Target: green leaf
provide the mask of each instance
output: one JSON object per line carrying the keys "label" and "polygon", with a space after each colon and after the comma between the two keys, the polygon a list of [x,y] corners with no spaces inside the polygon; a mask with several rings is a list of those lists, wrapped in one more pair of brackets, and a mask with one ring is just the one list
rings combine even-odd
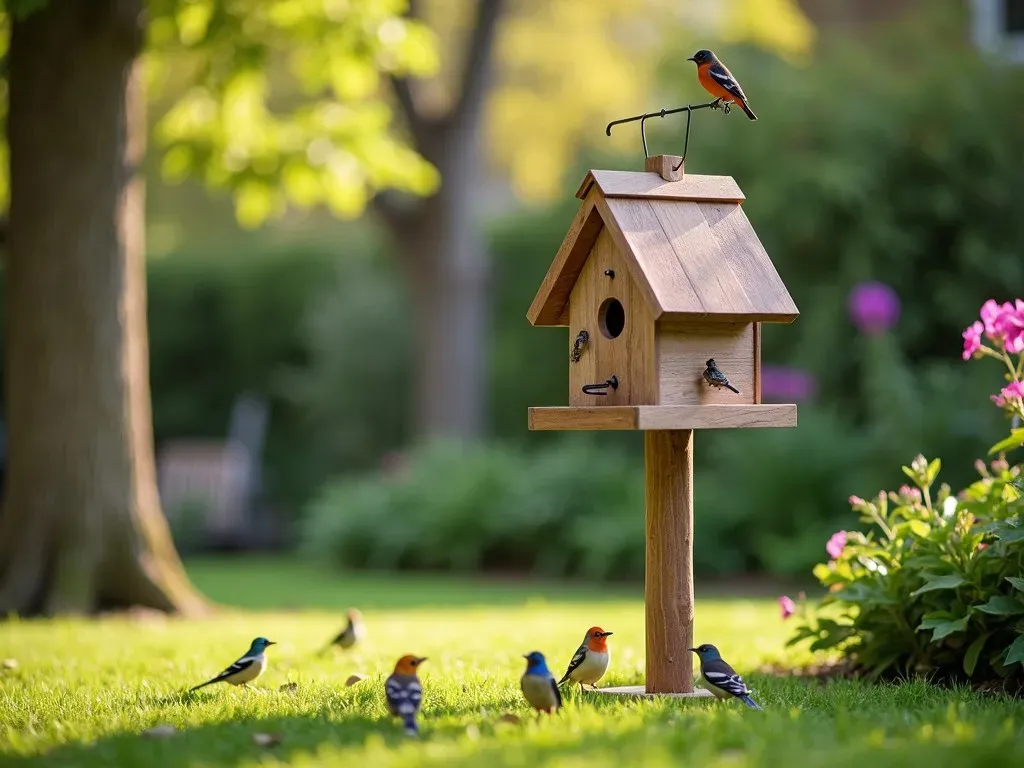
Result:
{"label": "green leaf", "polygon": [[919,519],[913,519],[909,521],[909,526],[914,535],[924,538],[930,534],[931,530],[931,526]]}
{"label": "green leaf", "polygon": [[963,662],[963,669],[968,676],[973,675],[981,651],[984,645],[991,633],[985,633],[974,640],[968,648],[965,654]]}
{"label": "green leaf", "polygon": [[1010,436],[991,447],[988,452],[989,455],[1017,448],[1024,444],[1024,428],[1021,428],[1012,430]]}
{"label": "green leaf", "polygon": [[1024,604],[1018,598],[1001,595],[994,595],[984,604],[976,607],[979,610],[994,615],[1007,615],[1024,614]]}
{"label": "green leaf", "polygon": [[995,531],[995,535],[1002,541],[1008,543],[1013,543],[1024,540],[1024,528],[1016,528],[1006,527],[999,530]]}
{"label": "green leaf", "polygon": [[1008,648],[1006,652],[1004,664],[1007,666],[1024,661],[1024,635],[1020,635],[1015,640]]}
{"label": "green leaf", "polygon": [[1016,589],[1020,591],[1024,592],[1024,578],[1016,577],[1006,577],[1006,580]]}
{"label": "green leaf", "polygon": [[965,616],[959,619],[948,621],[934,627],[933,631],[932,642],[936,642],[956,632],[965,631],[970,616]]}
{"label": "green leaf", "polygon": [[941,460],[938,457],[928,464],[926,473],[928,485],[932,485],[941,468]]}
{"label": "green leaf", "polygon": [[959,586],[965,582],[964,578],[958,574],[949,574],[931,579],[923,586],[911,593],[912,597],[926,592],[943,589],[953,589]]}

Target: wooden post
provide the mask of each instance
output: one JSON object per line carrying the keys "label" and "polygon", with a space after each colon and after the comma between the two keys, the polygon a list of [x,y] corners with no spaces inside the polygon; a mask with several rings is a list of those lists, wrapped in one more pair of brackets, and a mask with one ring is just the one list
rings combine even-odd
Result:
{"label": "wooden post", "polygon": [[693,430],[655,430],[645,432],[646,528],[645,614],[646,628],[646,671],[645,692],[649,694],[665,693],[688,694],[693,692],[693,655],[688,649],[693,646],[693,599]]}
{"label": "wooden post", "polygon": [[683,179],[685,169],[683,165],[681,156],[669,155],[657,155],[645,158],[645,171],[659,174],[663,180],[671,182]]}

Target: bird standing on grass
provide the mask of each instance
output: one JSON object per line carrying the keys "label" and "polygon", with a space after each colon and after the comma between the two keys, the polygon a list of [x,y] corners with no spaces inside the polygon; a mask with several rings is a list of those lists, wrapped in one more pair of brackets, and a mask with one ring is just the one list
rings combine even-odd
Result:
{"label": "bird standing on grass", "polygon": [[527,661],[527,667],[521,679],[521,689],[527,701],[538,713],[547,712],[550,716],[563,706],[561,696],[554,678],[547,665],[544,655],[538,651],[534,651],[524,656]]}
{"label": "bird standing on grass", "polygon": [[727,378],[718,368],[715,360],[712,358],[706,361],[706,368],[702,375],[704,379],[710,386],[714,386],[720,388],[724,386],[735,393],[740,394],[739,390],[729,383]]}
{"label": "bird standing on grass", "polygon": [[747,103],[747,98],[740,84],[728,69],[711,50],[701,49],[687,60],[697,63],[698,82],[720,103],[724,103],[726,112],[730,104],[734,103],[744,111],[750,120],[757,120],[756,116]]}
{"label": "bird standing on grass", "polygon": [[253,640],[249,649],[245,654],[217,676],[190,689],[191,692],[218,682],[226,682],[234,686],[242,685],[249,688],[249,683],[256,679],[266,668],[267,661],[265,652],[268,647],[276,643],[263,637],[258,637]]}
{"label": "bird standing on grass", "polygon": [[418,736],[418,728],[416,717],[422,702],[422,686],[417,675],[417,668],[427,658],[410,655],[403,655],[396,664],[393,672],[385,681],[385,694],[389,712],[402,720],[407,736]]}
{"label": "bird standing on grass", "polygon": [[606,639],[612,632],[604,631],[601,627],[595,626],[588,630],[582,643],[571,660],[565,674],[557,685],[561,685],[570,679],[579,683],[582,689],[586,684],[596,688],[596,682],[604,675],[608,668],[610,660],[610,653]]}
{"label": "bird standing on grass", "polygon": [[703,644],[697,647],[688,649],[699,656],[701,675],[710,691],[719,699],[734,697],[739,699],[750,708],[760,711],[763,709],[752,699],[752,693],[747,687],[741,676],[726,662],[722,659],[719,650],[712,644]]}
{"label": "bird standing on grass", "polygon": [[346,626],[324,649],[321,653],[325,653],[335,646],[342,648],[347,650],[363,640],[366,633],[365,626],[362,620],[362,616],[359,610],[352,608],[347,611],[347,616],[348,622]]}

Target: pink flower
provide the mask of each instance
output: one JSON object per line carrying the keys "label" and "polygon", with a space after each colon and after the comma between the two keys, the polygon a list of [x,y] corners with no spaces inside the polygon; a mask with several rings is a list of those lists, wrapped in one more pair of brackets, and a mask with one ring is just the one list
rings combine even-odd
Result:
{"label": "pink flower", "polygon": [[763,365],[762,370],[761,386],[763,398],[785,402],[798,402],[807,400],[814,396],[817,390],[817,383],[814,375],[802,369],[778,365]]}
{"label": "pink flower", "polygon": [[847,535],[846,531],[838,531],[830,537],[826,545],[826,550],[832,560],[838,559],[842,554],[845,548],[847,540]]}
{"label": "pink flower", "polygon": [[788,618],[795,613],[796,607],[794,601],[787,596],[779,596],[778,601],[781,612],[781,618],[784,620]]}
{"label": "pink flower", "polygon": [[902,499],[906,499],[912,502],[921,502],[922,496],[919,489],[908,485],[904,485],[899,488],[898,496]]}
{"label": "pink flower", "polygon": [[900,315],[900,301],[895,291],[888,285],[874,280],[855,285],[848,298],[848,311],[852,321],[861,333],[868,335],[877,335],[883,333],[895,325]]}
{"label": "pink flower", "polygon": [[848,500],[849,504],[853,507],[857,507],[862,506],[866,503],[863,499],[855,495],[851,495]]}
{"label": "pink flower", "polygon": [[988,299],[982,306],[980,310],[980,315],[983,326],[984,332],[990,339],[994,339],[998,334],[996,328],[996,321],[1002,313],[1002,307],[993,299]]}
{"label": "pink flower", "polygon": [[981,335],[985,328],[981,321],[975,321],[973,324],[963,331],[964,346],[962,356],[965,361],[970,359],[982,346],[981,339]]}
{"label": "pink flower", "polygon": [[1018,381],[1013,381],[1001,390],[1000,394],[989,396],[994,403],[1001,408],[1005,408],[1013,399],[1024,399],[1024,382]]}

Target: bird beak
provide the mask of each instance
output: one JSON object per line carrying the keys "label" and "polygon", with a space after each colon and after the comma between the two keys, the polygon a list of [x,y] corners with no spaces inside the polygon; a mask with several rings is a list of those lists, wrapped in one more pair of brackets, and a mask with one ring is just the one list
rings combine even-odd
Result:
{"label": "bird beak", "polygon": [[421,663],[427,660],[427,657],[421,657],[418,659],[418,663]]}
{"label": "bird beak", "polygon": [[611,635],[614,633],[610,631],[607,631],[602,633],[602,636],[606,637]]}
{"label": "bird beak", "polygon": [[267,645],[269,646],[270,645],[278,644],[274,641],[267,641]]}
{"label": "bird beak", "polygon": [[696,59],[693,57],[688,57],[687,60],[690,61],[696,62]]}
{"label": "bird beak", "polygon": [[695,648],[689,648],[688,650],[692,652],[697,652],[697,649]]}
{"label": "bird beak", "polygon": [[529,655],[525,654],[523,656],[524,659],[529,659]]}

